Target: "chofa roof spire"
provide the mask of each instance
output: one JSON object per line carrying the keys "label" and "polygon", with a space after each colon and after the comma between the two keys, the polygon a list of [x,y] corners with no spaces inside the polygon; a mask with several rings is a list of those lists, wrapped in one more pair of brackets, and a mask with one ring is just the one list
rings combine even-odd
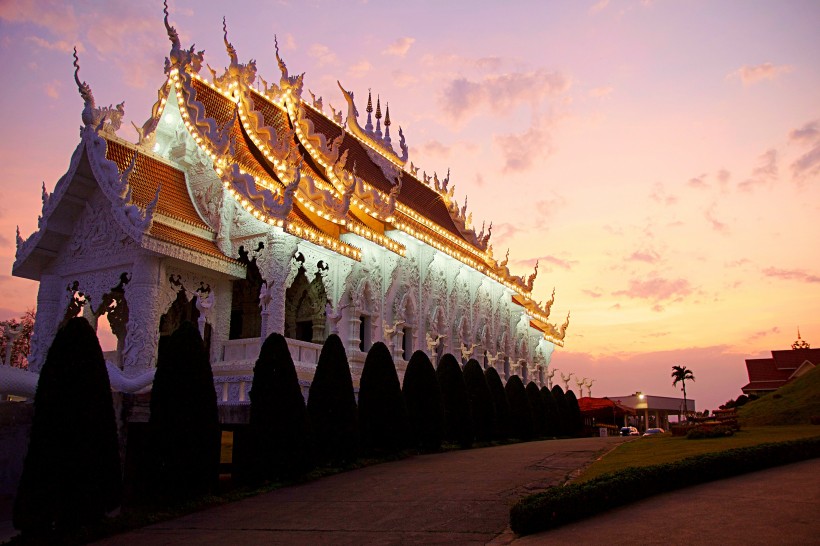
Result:
{"label": "chofa roof spire", "polygon": [[793,350],[806,349],[810,349],[810,344],[803,340],[802,339],[798,325],[797,332],[797,339],[791,346]]}
{"label": "chofa roof spire", "polygon": [[389,103],[386,104],[385,120],[384,124],[385,128],[384,138],[384,142],[386,146],[392,149],[392,143],[390,135],[390,126]]}
{"label": "chofa roof spire", "polygon": [[375,116],[376,120],[376,124],[375,135],[376,139],[380,140],[382,139],[381,122],[382,115],[380,105],[380,98],[377,94],[377,103]]}

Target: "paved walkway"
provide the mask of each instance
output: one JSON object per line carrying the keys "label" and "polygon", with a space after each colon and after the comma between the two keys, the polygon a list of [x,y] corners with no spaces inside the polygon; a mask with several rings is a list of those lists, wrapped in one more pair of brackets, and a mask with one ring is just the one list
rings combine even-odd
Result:
{"label": "paved walkway", "polygon": [[414,457],[400,461],[378,465],[279,490],[110,538],[100,543],[157,546],[165,544],[313,544],[485,544],[499,537],[507,528],[510,504],[523,495],[563,481],[569,473],[585,465],[623,440],[619,438],[586,438],[535,442]]}

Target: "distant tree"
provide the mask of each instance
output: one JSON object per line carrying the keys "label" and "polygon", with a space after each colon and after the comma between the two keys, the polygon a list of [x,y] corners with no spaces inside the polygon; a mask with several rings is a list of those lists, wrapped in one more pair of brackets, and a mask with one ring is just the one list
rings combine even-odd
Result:
{"label": "distant tree", "polygon": [[27,535],[58,529],[68,529],[95,522],[120,504],[122,488],[116,424],[108,375],[100,345],[92,328],[85,318],[73,318],[57,332],[41,371],[34,401],[34,412],[29,445],[14,507],[13,525]]}
{"label": "distant tree", "polygon": [[560,435],[560,417],[556,403],[551,391],[547,386],[543,386],[540,390],[541,399],[545,412],[545,431],[546,435],[552,437]]}
{"label": "distant tree", "polygon": [[434,368],[429,358],[423,351],[416,350],[411,357],[404,375],[402,391],[408,414],[410,434],[412,444],[425,451],[435,451],[440,450],[444,432],[444,412],[441,392]]}
{"label": "distant tree", "polygon": [[679,381],[682,385],[682,389],[684,398],[684,403],[685,413],[688,412],[688,407],[686,389],[686,380],[695,381],[695,379],[692,371],[683,366],[673,365],[672,370],[673,386],[676,386]]}
{"label": "distant tree", "polygon": [[149,502],[172,503],[211,492],[218,482],[221,442],[221,435],[213,377],[208,355],[198,329],[193,323],[186,321],[166,340],[161,341],[150,404],[151,449],[154,455],[153,481],[155,494]]}
{"label": "distant tree", "polygon": [[447,352],[440,360],[436,372],[441,390],[444,409],[445,439],[458,444],[465,448],[472,446],[474,434],[471,414],[470,403],[461,367],[455,357]]}
{"label": "distant tree", "polygon": [[318,458],[324,463],[341,464],[355,460],[358,455],[359,435],[356,400],[349,366],[345,349],[338,335],[332,334],[324,342],[309,391],[307,410],[313,432]]}
{"label": "distant tree", "polygon": [[510,433],[512,437],[522,440],[530,440],[533,435],[533,425],[532,410],[526,390],[519,376],[513,375],[507,381],[505,388],[510,407]]}
{"label": "distant tree", "polygon": [[560,435],[565,436],[570,434],[570,424],[569,409],[563,389],[557,384],[552,387],[552,395],[558,409],[559,423],[558,427]]}
{"label": "distant tree", "polygon": [[492,367],[488,367],[484,372],[490,392],[492,396],[496,413],[494,435],[496,439],[503,440],[508,438],[510,431],[510,408],[506,393],[497,370]]}
{"label": "distant tree", "polygon": [[477,441],[486,442],[491,440],[494,434],[496,415],[493,399],[483,369],[476,359],[470,359],[464,367],[463,372],[469,398],[476,439]]}
{"label": "distant tree", "polygon": [[7,333],[8,329],[20,327],[20,333],[13,344],[11,356],[11,367],[27,368],[28,364],[28,356],[30,352],[30,345],[35,319],[35,310],[29,309],[18,319],[11,319],[0,322],[0,365],[5,364],[7,356],[8,346],[8,340]]}
{"label": "distant tree", "polygon": [[287,479],[301,474],[310,469],[312,459],[306,406],[292,358],[285,339],[280,333],[271,333],[264,342],[255,365],[252,387],[249,393],[251,404],[248,430],[250,434],[247,457],[247,466],[244,470],[246,481],[251,483],[277,479]]}
{"label": "distant tree", "polygon": [[537,384],[531,381],[526,385],[526,393],[532,411],[533,433],[534,437],[541,437],[546,435],[546,414],[542,399]]}
{"label": "distant tree", "polygon": [[568,410],[568,431],[570,435],[575,436],[581,434],[583,427],[583,419],[577,398],[574,392],[569,388],[564,396],[567,402]]}
{"label": "distant tree", "polygon": [[395,453],[406,447],[408,432],[407,412],[393,358],[387,346],[381,342],[375,342],[368,352],[361,375],[358,405],[362,447],[366,453]]}

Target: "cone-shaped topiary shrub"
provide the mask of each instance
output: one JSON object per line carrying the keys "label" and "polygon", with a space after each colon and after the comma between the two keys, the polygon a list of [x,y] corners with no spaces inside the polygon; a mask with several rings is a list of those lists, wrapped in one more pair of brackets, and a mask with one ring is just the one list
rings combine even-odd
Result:
{"label": "cone-shaped topiary shrub", "polygon": [[490,392],[484,372],[476,359],[470,359],[465,366],[463,372],[471,407],[476,440],[482,442],[486,442],[492,440],[496,426],[496,420],[495,409],[492,396]]}
{"label": "cone-shaped topiary shrub", "polygon": [[545,412],[545,434],[550,437],[558,436],[560,432],[560,417],[558,413],[558,409],[555,401],[552,395],[552,391],[546,386],[544,386],[540,389],[540,393]]}
{"label": "cone-shaped topiary shrub", "polygon": [[473,425],[471,415],[470,403],[462,371],[458,362],[452,354],[443,355],[438,365],[436,372],[441,390],[444,408],[445,440],[456,443],[465,448],[471,447],[473,440]]}
{"label": "cone-shaped topiary shrub", "polygon": [[552,389],[552,394],[556,404],[559,418],[558,423],[559,435],[566,436],[570,434],[569,415],[569,407],[567,403],[564,391],[557,383]]}
{"label": "cone-shaped topiary shrub", "polygon": [[406,446],[408,433],[407,414],[396,369],[390,351],[384,343],[376,342],[368,352],[360,380],[360,386],[358,402],[359,414],[359,424],[363,450],[368,453],[384,454],[398,452]]}
{"label": "cone-shaped topiary shrub", "polygon": [[157,367],[153,385],[150,406],[151,451],[153,455],[152,475],[153,493],[148,502],[164,504],[177,502],[191,497],[206,494],[213,490],[218,480],[221,444],[221,435],[218,418],[217,404],[212,371],[204,344],[197,327],[186,320],[169,338],[160,344]]}
{"label": "cone-shaped topiary shrub", "polygon": [[316,368],[309,392],[307,408],[313,434],[317,458],[321,463],[341,464],[355,460],[358,455],[359,433],[356,402],[349,365],[344,347],[338,335],[332,333],[324,343]]}
{"label": "cone-shaped topiary shrub", "polygon": [[34,400],[34,412],[29,446],[15,503],[13,517],[14,527],[29,535],[56,529],[69,529],[99,520],[120,504],[122,488],[116,424],[108,375],[100,345],[92,328],[85,318],[74,318],[58,331],[42,368]]}
{"label": "cone-shaped topiary shrub", "polygon": [[566,392],[565,397],[568,407],[568,433],[573,436],[577,436],[581,434],[583,429],[583,420],[577,398],[574,392],[571,389]]}
{"label": "cone-shaped topiary shrub", "polygon": [[530,381],[525,388],[532,412],[533,420],[533,435],[536,437],[542,437],[546,435],[546,417],[543,402],[541,398],[540,391],[536,383]]}
{"label": "cone-shaped topiary shrub", "polygon": [[499,375],[496,369],[491,367],[484,371],[490,392],[493,398],[496,415],[494,434],[495,439],[503,440],[509,438],[510,424],[510,409],[507,395]]}
{"label": "cone-shaped topiary shrub", "polygon": [[526,390],[519,376],[513,375],[507,381],[505,388],[510,407],[510,436],[522,440],[530,440],[533,436],[533,432],[532,411],[527,394]]}
{"label": "cone-shaped topiary shrub", "polygon": [[280,333],[272,333],[264,342],[254,368],[254,374],[250,397],[249,441],[244,468],[238,470],[236,459],[234,477],[241,476],[239,482],[258,483],[265,480],[286,479],[300,475],[310,469],[312,456],[305,403],[292,358],[285,339]]}
{"label": "cone-shaped topiary shrub", "polygon": [[436,451],[440,449],[443,437],[443,425],[444,413],[441,392],[435,371],[429,358],[423,351],[416,350],[411,357],[404,375],[402,391],[408,414],[411,444],[424,451]]}

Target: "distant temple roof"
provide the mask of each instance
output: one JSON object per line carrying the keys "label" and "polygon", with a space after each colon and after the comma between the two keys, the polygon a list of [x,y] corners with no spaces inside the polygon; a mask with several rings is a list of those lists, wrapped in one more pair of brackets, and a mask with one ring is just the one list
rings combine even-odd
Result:
{"label": "distant temple roof", "polygon": [[811,349],[809,344],[802,340],[798,329],[798,338],[792,346],[792,350],[771,350],[772,358],[758,359],[745,359],[749,381],[741,390],[746,394],[763,394],[777,389],[820,363],[820,349]]}

